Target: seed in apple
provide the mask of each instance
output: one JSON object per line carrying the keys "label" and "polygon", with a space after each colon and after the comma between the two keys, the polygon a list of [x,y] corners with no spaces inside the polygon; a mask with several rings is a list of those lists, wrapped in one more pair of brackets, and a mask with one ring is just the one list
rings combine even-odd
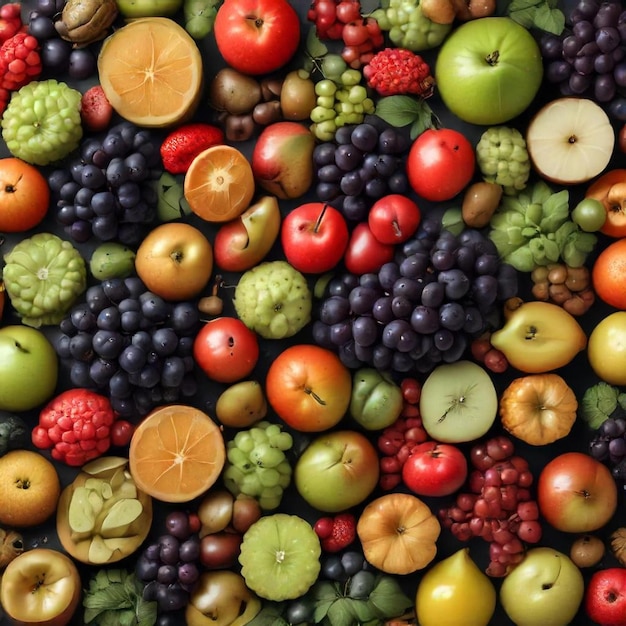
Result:
{"label": "seed in apple", "polygon": [[609,117],[599,105],[589,99],[572,97],[563,97],[549,102],[536,113],[528,126],[525,137],[529,155],[534,168],[544,179],[564,185],[584,183],[601,173],[607,166],[612,156],[615,143],[615,135]]}

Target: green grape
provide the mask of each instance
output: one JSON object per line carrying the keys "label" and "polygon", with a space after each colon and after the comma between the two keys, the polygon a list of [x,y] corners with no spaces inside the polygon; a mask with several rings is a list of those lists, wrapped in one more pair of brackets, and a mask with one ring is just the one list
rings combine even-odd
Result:
{"label": "green grape", "polygon": [[353,85],[348,92],[348,102],[355,104],[362,103],[367,97],[367,92],[366,88],[362,85]]}
{"label": "green grape", "polygon": [[224,469],[223,478],[224,482],[226,486],[232,494],[236,496],[240,493],[239,485],[242,483],[245,476],[245,473],[241,470],[233,465],[229,465]]}
{"label": "green grape", "polygon": [[337,84],[333,80],[327,79],[322,79],[315,84],[315,90],[316,96],[333,96],[337,90]]}
{"label": "green grape", "polygon": [[281,502],[283,494],[283,489],[277,486],[273,487],[267,487],[262,489],[258,499],[260,507],[265,510],[277,509]]}
{"label": "green grape", "polygon": [[341,81],[343,85],[347,87],[359,84],[362,79],[362,75],[360,71],[355,69],[346,69],[341,75]]}
{"label": "green grape", "polygon": [[282,430],[280,424],[270,423],[265,428],[265,432],[267,437],[271,444],[272,437],[273,437],[278,434],[280,434]]}
{"label": "green grape", "polygon": [[317,106],[312,109],[310,114],[310,118],[313,123],[317,124],[334,119],[336,116],[336,111],[333,109],[329,109],[321,106]]}
{"label": "green grape", "polygon": [[332,120],[328,120],[318,123],[311,125],[310,129],[314,136],[321,141],[326,142],[332,141],[334,139],[337,126],[333,118]]}
{"label": "green grape", "polygon": [[245,472],[249,470],[252,466],[249,456],[244,451],[239,448],[235,447],[229,447],[227,451],[227,458],[229,463]]}
{"label": "green grape", "polygon": [[256,472],[252,473],[245,474],[243,478],[239,484],[240,493],[250,496],[255,498],[259,496],[263,490],[258,474]]}
{"label": "green grape", "polygon": [[237,432],[233,440],[234,445],[248,455],[254,447],[256,443],[248,431],[244,430]]}
{"label": "green grape", "polygon": [[280,464],[284,458],[284,454],[281,450],[274,448],[268,442],[264,442],[257,445],[251,452],[249,456],[250,461],[255,465],[264,468],[273,468]]}
{"label": "green grape", "polygon": [[272,447],[277,448],[282,451],[286,451],[292,448],[293,444],[293,437],[287,432],[282,431],[274,435],[269,438],[269,442]]}
{"label": "green grape", "polygon": [[257,425],[249,429],[249,433],[252,438],[256,444],[267,442],[267,436],[264,427],[258,424]]}
{"label": "green grape", "polygon": [[272,487],[278,485],[280,480],[280,473],[274,468],[258,468],[257,473],[260,484],[264,487]]}

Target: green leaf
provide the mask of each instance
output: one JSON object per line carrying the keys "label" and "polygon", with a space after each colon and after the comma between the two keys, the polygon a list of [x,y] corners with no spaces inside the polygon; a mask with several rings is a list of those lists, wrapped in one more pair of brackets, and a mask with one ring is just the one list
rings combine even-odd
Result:
{"label": "green leaf", "polygon": [[379,117],[394,127],[404,127],[412,124],[411,135],[415,130],[419,135],[423,130],[433,127],[434,115],[430,107],[425,100],[405,95],[395,95],[382,98],[377,102],[375,113]]}
{"label": "green leaf", "polygon": [[442,227],[447,230],[458,236],[465,228],[465,224],[462,217],[462,210],[458,207],[451,207],[446,209],[441,220]]}
{"label": "green leaf", "polygon": [[557,6],[554,0],[512,0],[506,10],[507,15],[516,22],[528,29],[534,28],[559,35],[563,31],[565,24],[565,17],[563,13]]}
{"label": "green leaf", "polygon": [[306,43],[306,53],[313,58],[319,58],[328,53],[328,47],[318,38],[315,26],[311,26],[307,34]]}
{"label": "green leaf", "polygon": [[362,624],[368,622],[377,617],[377,612],[368,600],[345,597],[342,601],[346,602],[347,605],[359,624]]}
{"label": "green leaf", "polygon": [[543,210],[543,205],[538,203],[531,203],[527,208],[525,213],[526,223],[533,226],[539,226],[541,222],[544,211]]}
{"label": "green leaf", "polygon": [[588,426],[593,430],[597,430],[604,421],[609,418],[616,409],[618,404],[619,389],[603,381],[601,381],[586,389],[580,402],[579,407],[579,415]]}
{"label": "green leaf", "polygon": [[532,272],[536,265],[531,251],[528,246],[519,247],[519,248],[504,257],[504,261],[508,263],[521,272]]}
{"label": "green leaf", "polygon": [[399,616],[413,606],[413,601],[403,592],[401,587],[397,580],[391,576],[385,574],[381,574],[377,583],[369,596],[369,602],[382,619],[386,619]]}
{"label": "green leaf", "polygon": [[349,598],[341,598],[334,601],[327,611],[327,618],[333,626],[357,626],[358,622],[355,615],[352,612],[350,604],[345,602]]}
{"label": "green leaf", "polygon": [[620,392],[617,399],[619,407],[623,410],[626,410],[626,393],[624,393]]}
{"label": "green leaf", "polygon": [[563,32],[565,25],[565,17],[563,12],[558,8],[551,8],[547,2],[539,6],[538,6],[534,16],[534,25],[537,29],[557,35],[559,35]]}

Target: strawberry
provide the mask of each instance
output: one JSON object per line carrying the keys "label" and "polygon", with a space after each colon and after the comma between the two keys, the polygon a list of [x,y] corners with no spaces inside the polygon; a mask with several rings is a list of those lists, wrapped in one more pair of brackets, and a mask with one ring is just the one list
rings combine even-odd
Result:
{"label": "strawberry", "polygon": [[160,147],[160,152],[165,170],[172,174],[185,174],[191,163],[196,156],[210,147],[224,143],[224,133],[219,127],[203,123],[189,123],[173,131],[165,138]]}
{"label": "strawberry", "polygon": [[327,516],[318,519],[313,528],[320,539],[322,549],[327,552],[337,552],[349,546],[356,539],[356,519],[354,515],[350,513],[341,513],[333,517]]}
{"label": "strawberry", "polygon": [[363,66],[363,75],[367,82],[368,87],[375,89],[380,96],[387,96],[401,94],[413,94],[427,98],[433,93],[435,81],[431,75],[429,66],[420,56],[409,50],[398,48],[387,48],[374,55],[367,65]]}

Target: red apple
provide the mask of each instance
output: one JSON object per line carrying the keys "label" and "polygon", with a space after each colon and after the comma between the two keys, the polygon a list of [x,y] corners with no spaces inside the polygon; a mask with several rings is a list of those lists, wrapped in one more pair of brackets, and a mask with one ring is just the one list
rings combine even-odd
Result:
{"label": "red apple", "polygon": [[537,500],[541,514],[552,527],[563,532],[578,533],[586,533],[599,529],[611,519],[617,507],[617,486],[608,467],[587,454],[578,452],[568,452],[555,457],[544,467],[539,476],[537,486]]}
{"label": "red apple", "polygon": [[342,258],[349,241],[349,233],[346,221],[342,214],[336,209],[325,203],[319,202],[309,202],[294,208],[283,221],[281,232],[281,242],[287,261],[298,270],[304,273],[319,274],[330,270],[336,266]]}
{"label": "red apple", "polygon": [[595,572],[587,583],[584,599],[584,606],[587,616],[595,623],[605,626],[626,626],[626,568],[618,567],[605,568]]}
{"label": "red apple", "polygon": [[215,264],[224,271],[241,272],[246,271],[262,261],[271,249],[277,239],[280,229],[281,216],[277,198],[273,196],[264,196],[254,203],[245,212],[237,218],[221,225],[215,236],[213,250]]}
{"label": "red apple", "polygon": [[395,244],[403,242],[410,238],[416,231],[421,220],[421,213],[418,206],[412,199],[400,194],[389,194],[377,200],[370,209],[368,215],[368,224],[373,234],[382,244]]}
{"label": "red apple", "polygon": [[294,55],[298,47],[300,39],[300,21],[297,13],[287,0],[225,0],[218,10],[214,25],[214,31],[217,48],[228,65],[245,74],[257,75],[270,73],[284,66]]}
{"label": "red apple", "polygon": [[261,132],[253,148],[250,162],[256,182],[264,190],[280,199],[294,199],[304,195],[310,188],[314,178],[313,165],[313,153],[315,146],[315,138],[308,128],[296,122],[283,121],[268,125]]}
{"label": "red apple", "polygon": [[366,436],[357,431],[349,430],[339,430],[324,434],[313,440],[299,457],[294,468],[294,482],[297,490],[304,500],[319,511],[333,513],[346,510],[363,502],[373,491],[378,483],[379,475],[378,455],[374,446]]}
{"label": "red apple", "polygon": [[348,271],[355,274],[363,274],[371,272],[377,272],[384,264],[393,260],[394,252],[394,245],[381,243],[374,235],[367,222],[360,222],[354,228],[351,234],[344,256],[344,263]]}
{"label": "red apple", "polygon": [[414,191],[421,197],[429,201],[438,202],[451,199],[463,190],[473,177],[475,166],[475,153],[471,142],[458,130],[442,128],[444,129],[429,129],[420,134],[412,144],[406,163],[406,169],[409,182]]}
{"label": "red apple", "polygon": [[468,474],[468,466],[466,458],[459,448],[454,445],[429,441],[417,445],[412,450],[402,469],[402,478],[405,485],[417,495],[438,497],[452,494],[464,484]]}

